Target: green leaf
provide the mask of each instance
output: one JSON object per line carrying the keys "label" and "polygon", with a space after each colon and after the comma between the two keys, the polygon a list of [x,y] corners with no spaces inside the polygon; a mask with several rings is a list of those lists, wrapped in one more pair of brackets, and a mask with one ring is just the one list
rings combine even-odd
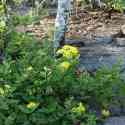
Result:
{"label": "green leaf", "polygon": [[[29,114],[33,112],[38,108],[39,104],[39,103],[30,102],[30,104],[24,105],[19,105],[19,109],[24,113]],[[31,103],[32,103],[32,104],[31,105]]]}
{"label": "green leaf", "polygon": [[17,114],[15,114],[14,112],[10,114],[5,121],[4,125],[14,125],[15,123],[15,121]]}

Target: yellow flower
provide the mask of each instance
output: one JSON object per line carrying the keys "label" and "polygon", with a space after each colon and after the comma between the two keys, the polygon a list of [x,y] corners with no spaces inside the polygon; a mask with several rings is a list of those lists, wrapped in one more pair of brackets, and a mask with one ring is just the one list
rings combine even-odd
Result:
{"label": "yellow flower", "polygon": [[75,59],[79,56],[79,52],[77,48],[69,45],[64,45],[66,46],[62,46],[64,47],[60,49],[57,51],[57,54],[62,54],[64,58],[69,59]]}
{"label": "yellow flower", "polygon": [[33,101],[29,102],[26,106],[27,108],[31,109],[36,107],[40,104],[36,102],[31,102]]}
{"label": "yellow flower", "polygon": [[110,111],[105,109],[104,108],[101,112],[102,116],[107,117],[111,116],[110,115]]}
{"label": "yellow flower", "polygon": [[71,65],[68,61],[63,61],[65,62],[60,63],[58,67],[60,67],[58,68],[62,70],[60,71],[64,71],[68,70]]}
{"label": "yellow flower", "polygon": [[85,113],[86,109],[84,105],[80,102],[78,106],[77,107],[73,107],[72,110],[73,113],[77,113],[80,114]]}
{"label": "yellow flower", "polygon": [[31,66],[30,66],[26,69],[29,71],[30,71],[34,68]]}

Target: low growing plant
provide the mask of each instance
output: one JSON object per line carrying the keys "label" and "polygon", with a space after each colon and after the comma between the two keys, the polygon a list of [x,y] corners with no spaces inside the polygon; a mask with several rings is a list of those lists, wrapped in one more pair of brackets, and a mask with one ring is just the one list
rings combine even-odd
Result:
{"label": "low growing plant", "polygon": [[[51,43],[45,39],[42,44],[37,42],[33,39],[23,34],[13,32],[8,35],[7,42],[4,59],[0,66],[0,124],[3,125],[40,125],[73,125],[77,124],[84,125],[96,125],[97,121],[96,113],[91,111],[91,108],[98,108],[101,114],[102,109],[107,109],[112,102],[115,97],[119,96],[124,95],[124,81],[120,80],[119,70],[114,67],[110,70],[106,68],[101,69],[96,72],[95,76],[92,76],[86,72],[76,75],[76,64],[78,63],[73,63],[66,59],[62,58],[56,59],[52,58],[51,51]],[[60,72],[60,68],[65,65],[67,70],[61,71]],[[63,64],[59,69],[59,66],[62,62]],[[68,63],[64,63],[64,61],[68,61]]]}

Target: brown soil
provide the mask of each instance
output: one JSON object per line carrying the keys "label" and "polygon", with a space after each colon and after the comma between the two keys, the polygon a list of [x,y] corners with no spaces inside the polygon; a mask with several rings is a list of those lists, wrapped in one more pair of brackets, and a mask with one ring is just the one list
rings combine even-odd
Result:
{"label": "brown soil", "polygon": [[[72,16],[70,16],[69,20],[68,29],[66,33],[66,38],[75,39],[88,39],[90,40],[95,38],[93,37],[101,36],[99,37],[107,36],[105,37],[111,36],[115,34],[119,33],[121,26],[125,24],[125,15],[121,14],[122,13],[113,12],[111,15],[111,17],[109,17],[109,13],[102,11],[91,11],[79,9],[77,15],[74,11]],[[54,29],[54,17],[47,17],[49,16],[42,18],[38,23],[31,25],[26,26],[22,32],[27,32],[32,35],[39,39],[43,39],[45,37],[51,37],[52,39],[52,33]],[[20,27],[21,26],[17,27],[17,29],[20,33]]]}
{"label": "brown soil", "polygon": [[68,31],[70,31],[67,34],[68,37],[74,37],[82,39],[89,38],[89,39],[93,39],[93,37],[100,36],[105,36],[107,37],[116,34],[120,31],[121,25],[124,25],[125,23],[125,15],[123,15],[119,13],[116,12],[112,13],[111,18],[109,18],[109,13],[102,11],[84,11],[84,10],[82,11],[76,15],[75,16],[71,16],[69,23]]}

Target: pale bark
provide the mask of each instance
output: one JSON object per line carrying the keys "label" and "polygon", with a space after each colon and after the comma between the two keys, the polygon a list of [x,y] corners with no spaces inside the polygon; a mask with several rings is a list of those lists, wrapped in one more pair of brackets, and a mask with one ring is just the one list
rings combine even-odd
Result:
{"label": "pale bark", "polygon": [[58,4],[57,15],[55,21],[55,30],[53,44],[53,45],[54,50],[55,52],[60,45],[60,41],[61,43],[63,39],[64,40],[66,28],[67,24],[69,11],[70,7],[70,0],[58,0]]}

